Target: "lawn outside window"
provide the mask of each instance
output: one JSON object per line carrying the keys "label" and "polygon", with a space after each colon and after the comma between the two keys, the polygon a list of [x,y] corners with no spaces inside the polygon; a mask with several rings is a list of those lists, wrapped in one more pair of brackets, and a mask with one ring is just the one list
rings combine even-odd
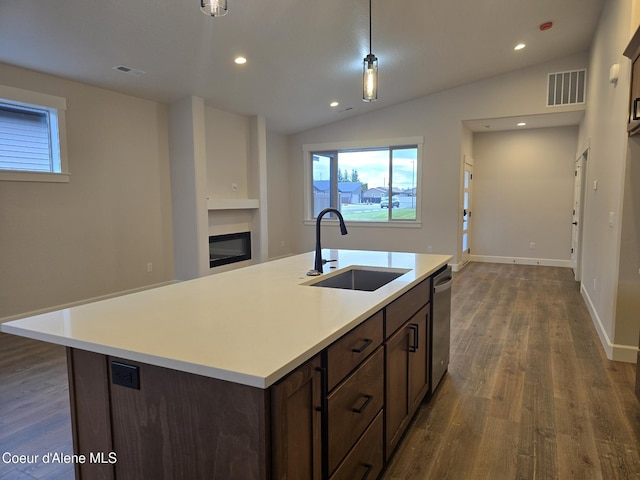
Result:
{"label": "lawn outside window", "polygon": [[312,222],[323,209],[330,207],[338,209],[346,221],[364,225],[397,226],[419,226],[420,190],[421,166],[423,137],[412,137],[369,142],[348,142],[336,144],[303,145],[305,168],[305,202],[306,222]]}
{"label": "lawn outside window", "polygon": [[7,86],[0,85],[0,181],[69,182],[69,177],[66,150],[65,121],[66,99]]}

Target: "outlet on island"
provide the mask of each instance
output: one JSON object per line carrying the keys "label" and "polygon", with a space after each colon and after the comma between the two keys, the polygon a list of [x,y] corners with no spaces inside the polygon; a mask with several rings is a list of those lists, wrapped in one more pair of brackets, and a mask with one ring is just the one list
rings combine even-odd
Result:
{"label": "outlet on island", "polygon": [[111,365],[112,384],[139,390],[140,388],[139,371],[139,367],[118,362],[112,360]]}

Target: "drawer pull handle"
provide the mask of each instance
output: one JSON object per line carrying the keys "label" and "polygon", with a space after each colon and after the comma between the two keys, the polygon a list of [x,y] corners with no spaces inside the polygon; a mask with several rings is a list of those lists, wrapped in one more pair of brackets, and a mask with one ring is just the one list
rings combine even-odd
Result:
{"label": "drawer pull handle", "polygon": [[419,348],[419,325],[417,324],[412,324],[408,326],[412,330],[413,334],[413,345],[409,345],[409,352],[413,352],[412,353],[416,352]]}
{"label": "drawer pull handle", "polygon": [[362,480],[366,480],[368,477],[373,468],[373,465],[371,464],[363,464],[361,465],[367,469],[361,479]]}
{"label": "drawer pull handle", "polygon": [[364,339],[364,341],[363,345],[358,348],[353,348],[352,351],[354,353],[361,353],[372,344],[373,340],[371,339]]}
{"label": "drawer pull handle", "polygon": [[365,399],[364,403],[358,408],[353,408],[352,411],[359,414],[363,412],[364,410],[372,400],[374,396],[370,395],[364,395]]}

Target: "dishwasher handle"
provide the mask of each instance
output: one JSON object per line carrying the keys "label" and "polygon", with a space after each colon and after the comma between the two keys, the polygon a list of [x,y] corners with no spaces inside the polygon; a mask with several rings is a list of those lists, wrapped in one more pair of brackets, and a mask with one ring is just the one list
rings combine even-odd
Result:
{"label": "dishwasher handle", "polygon": [[450,289],[452,284],[453,280],[450,276],[444,283],[440,283],[434,286],[434,293],[439,293],[446,290]]}

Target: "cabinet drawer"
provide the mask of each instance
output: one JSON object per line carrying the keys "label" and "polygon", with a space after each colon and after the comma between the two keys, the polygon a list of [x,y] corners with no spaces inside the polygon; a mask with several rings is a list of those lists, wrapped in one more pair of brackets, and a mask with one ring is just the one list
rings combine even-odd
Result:
{"label": "cabinet drawer", "polygon": [[381,310],[330,346],[327,348],[327,379],[329,392],[365,359],[382,343],[383,337],[383,314]]}
{"label": "cabinet drawer", "polygon": [[386,307],[385,330],[385,338],[388,338],[403,324],[423,306],[431,300],[431,277],[420,283],[391,303]]}
{"label": "cabinet drawer", "polygon": [[383,412],[381,411],[359,440],[333,475],[330,480],[375,480],[379,475],[383,467]]}
{"label": "cabinet drawer", "polygon": [[329,473],[332,473],[340,462],[373,420],[383,406],[384,400],[384,388],[383,373],[384,361],[383,348],[379,347],[377,351],[364,362],[358,368],[352,375],[329,395],[327,404],[328,440],[328,465]]}

